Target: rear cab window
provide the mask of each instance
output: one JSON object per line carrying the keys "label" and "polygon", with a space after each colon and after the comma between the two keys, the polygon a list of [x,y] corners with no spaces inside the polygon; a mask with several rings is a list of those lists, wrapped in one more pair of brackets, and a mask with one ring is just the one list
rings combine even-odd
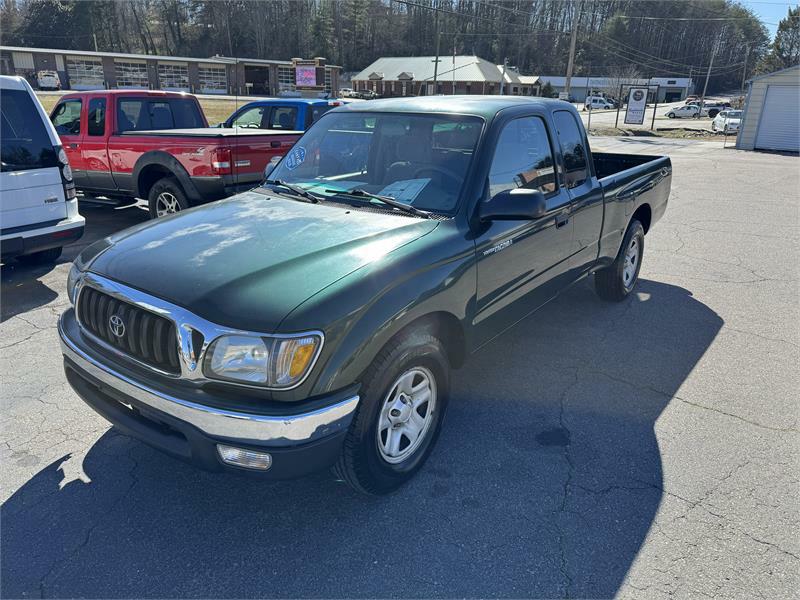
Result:
{"label": "rear cab window", "polygon": [[557,136],[560,144],[563,160],[562,180],[568,189],[572,189],[585,183],[590,177],[588,161],[581,129],[578,125],[574,116],[569,112],[560,110],[553,113],[553,117],[557,130]]}
{"label": "rear cab window", "polygon": [[80,125],[82,102],[80,99],[70,99],[62,102],[56,107],[51,116],[51,120],[56,130],[59,135],[80,135]]}
{"label": "rear cab window", "polygon": [[33,99],[26,90],[4,89],[0,88],[0,140],[0,158],[2,172],[38,169],[58,166],[56,152],[45,125]]}
{"label": "rear cab window", "polygon": [[199,128],[206,127],[196,101],[188,98],[166,98],[127,97],[118,99],[117,108],[117,132],[140,131],[170,129]]}
{"label": "rear cab window", "polygon": [[89,105],[87,133],[90,136],[102,136],[105,134],[106,112],[106,98],[94,98],[89,101]]}
{"label": "rear cab window", "polygon": [[269,129],[295,130],[296,126],[298,109],[295,107],[274,107],[271,114],[269,124]]}

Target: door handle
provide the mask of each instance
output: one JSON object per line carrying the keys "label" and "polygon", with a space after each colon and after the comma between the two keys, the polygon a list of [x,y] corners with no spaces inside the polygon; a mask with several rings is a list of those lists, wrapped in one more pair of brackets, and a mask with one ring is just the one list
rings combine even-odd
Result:
{"label": "door handle", "polygon": [[77,143],[69,143],[68,146],[71,149],[77,149],[81,146]]}
{"label": "door handle", "polygon": [[558,228],[562,227],[568,223],[569,219],[569,215],[566,213],[562,213],[558,215],[556,215],[555,220],[556,228]]}
{"label": "door handle", "polygon": [[277,141],[271,141],[270,146],[273,148],[277,148],[281,147],[281,142]]}

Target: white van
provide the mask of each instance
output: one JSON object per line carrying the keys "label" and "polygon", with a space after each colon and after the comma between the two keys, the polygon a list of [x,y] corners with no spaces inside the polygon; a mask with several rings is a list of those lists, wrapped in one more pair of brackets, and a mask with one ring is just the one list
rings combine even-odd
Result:
{"label": "white van", "polygon": [[79,214],[74,182],[68,160],[55,130],[27,81],[19,77],[0,76],[0,253],[3,259],[15,257],[22,262],[33,264],[53,263],[58,259],[64,246],[79,239],[84,231],[85,219]]}
{"label": "white van", "polygon": [[614,107],[613,103],[612,103],[604,97],[600,96],[590,96],[586,98],[584,105],[585,110],[589,110],[591,107],[591,110],[606,109],[613,109]]}

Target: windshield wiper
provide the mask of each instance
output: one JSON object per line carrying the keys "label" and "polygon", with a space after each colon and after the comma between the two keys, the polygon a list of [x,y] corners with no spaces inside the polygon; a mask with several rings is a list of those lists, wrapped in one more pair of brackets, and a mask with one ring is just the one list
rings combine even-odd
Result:
{"label": "windshield wiper", "polygon": [[318,203],[321,197],[319,197],[299,187],[298,187],[279,179],[267,179],[262,183],[284,188],[293,194],[301,197],[312,203]]}
{"label": "windshield wiper", "polygon": [[425,218],[430,218],[432,213],[419,209],[388,196],[373,194],[362,189],[357,188],[350,190],[343,190],[325,189],[326,193],[331,193],[373,199],[411,214]]}

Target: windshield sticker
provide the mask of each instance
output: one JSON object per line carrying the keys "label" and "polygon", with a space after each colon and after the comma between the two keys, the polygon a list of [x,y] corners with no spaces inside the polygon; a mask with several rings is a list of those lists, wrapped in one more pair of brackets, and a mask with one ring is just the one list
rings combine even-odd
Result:
{"label": "windshield sticker", "polygon": [[300,166],[305,160],[306,152],[305,148],[301,147],[298,147],[293,149],[287,154],[285,162],[286,166],[289,170],[293,170]]}
{"label": "windshield sticker", "polygon": [[397,200],[411,204],[417,197],[431,180],[430,178],[422,178],[420,179],[400,180],[392,183],[383,188],[378,194],[391,197]]}

